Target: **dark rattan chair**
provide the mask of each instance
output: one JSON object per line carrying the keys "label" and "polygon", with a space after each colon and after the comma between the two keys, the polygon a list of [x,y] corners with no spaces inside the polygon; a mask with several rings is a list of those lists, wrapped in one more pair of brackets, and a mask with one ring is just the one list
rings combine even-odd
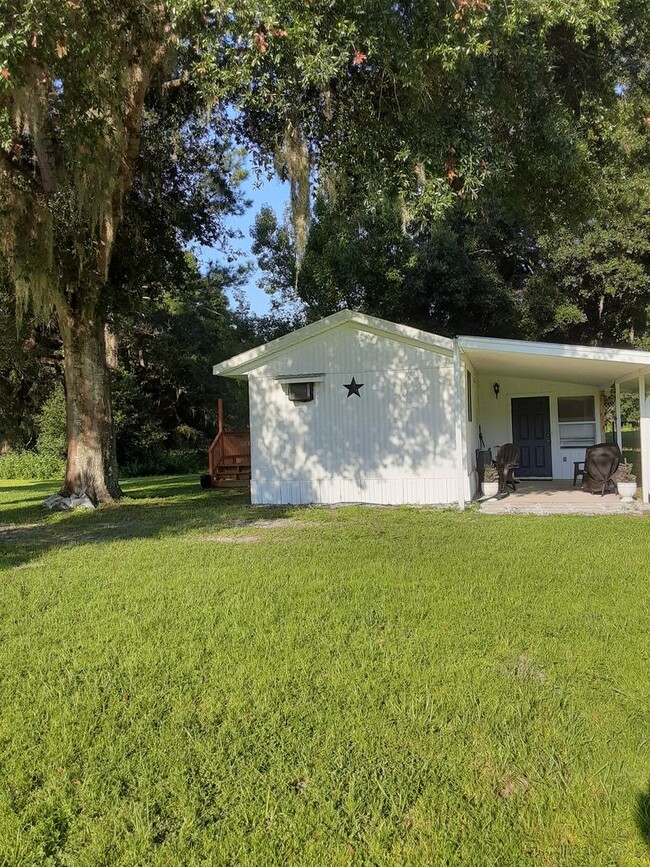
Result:
{"label": "dark rattan chair", "polygon": [[512,443],[507,443],[502,445],[495,463],[499,471],[500,481],[500,493],[506,493],[509,485],[515,492],[517,483],[514,477],[514,470],[519,467],[519,449]]}
{"label": "dark rattan chair", "polygon": [[601,443],[587,448],[585,455],[585,464],[582,489],[594,494],[598,493],[602,496],[608,491],[617,492],[614,478],[622,458],[621,452],[617,444]]}

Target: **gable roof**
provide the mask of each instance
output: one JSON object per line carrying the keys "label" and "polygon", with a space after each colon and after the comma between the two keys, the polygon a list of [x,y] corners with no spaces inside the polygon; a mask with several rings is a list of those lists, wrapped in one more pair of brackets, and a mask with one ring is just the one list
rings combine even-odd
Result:
{"label": "gable roof", "polygon": [[223,361],[213,366],[213,374],[234,377],[242,377],[276,357],[289,351],[306,341],[322,335],[334,329],[350,324],[362,330],[400,342],[421,347],[450,356],[453,352],[453,340],[413,328],[350,310],[344,310],[296,330],[288,334]]}

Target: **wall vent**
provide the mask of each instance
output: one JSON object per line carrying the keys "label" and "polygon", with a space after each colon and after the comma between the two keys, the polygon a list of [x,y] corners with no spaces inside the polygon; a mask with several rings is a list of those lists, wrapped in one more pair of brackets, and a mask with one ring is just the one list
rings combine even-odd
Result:
{"label": "wall vent", "polygon": [[304,403],[312,401],[314,396],[314,382],[290,382],[288,385],[288,396],[291,401]]}

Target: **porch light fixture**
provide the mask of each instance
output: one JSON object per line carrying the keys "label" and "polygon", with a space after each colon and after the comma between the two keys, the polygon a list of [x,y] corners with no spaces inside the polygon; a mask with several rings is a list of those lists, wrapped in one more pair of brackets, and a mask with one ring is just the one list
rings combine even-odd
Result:
{"label": "porch light fixture", "polygon": [[498,382],[493,383],[493,389],[495,396],[497,400],[499,395],[500,390],[500,386]]}

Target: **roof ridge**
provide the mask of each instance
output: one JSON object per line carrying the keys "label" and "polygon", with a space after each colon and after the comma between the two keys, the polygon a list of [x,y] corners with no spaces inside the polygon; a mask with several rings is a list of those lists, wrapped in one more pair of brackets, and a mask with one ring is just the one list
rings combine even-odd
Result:
{"label": "roof ridge", "polygon": [[347,323],[356,323],[361,327],[399,341],[412,343],[451,353],[454,341],[445,337],[346,308],[314,322],[223,361],[213,366],[213,375],[243,376],[265,363],[272,358],[306,341]]}

